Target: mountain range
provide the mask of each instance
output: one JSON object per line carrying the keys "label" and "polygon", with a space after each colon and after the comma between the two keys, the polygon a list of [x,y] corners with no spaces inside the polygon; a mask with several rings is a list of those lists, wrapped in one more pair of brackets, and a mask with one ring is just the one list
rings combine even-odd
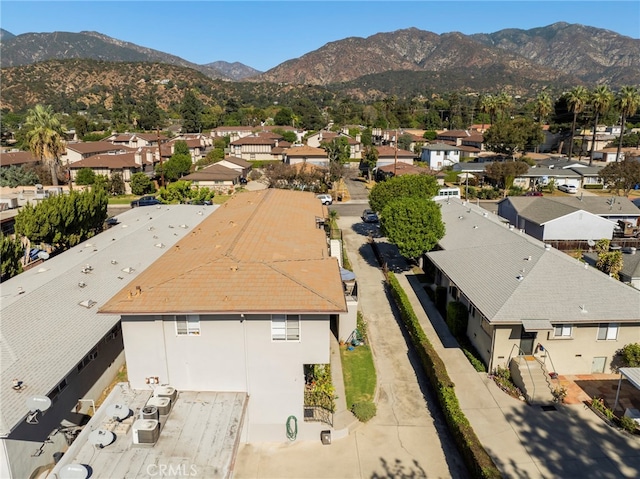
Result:
{"label": "mountain range", "polygon": [[[494,33],[467,35],[457,32],[438,34],[413,28],[372,35],[366,38],[352,37],[329,43],[298,58],[288,60],[264,73],[240,63],[216,62],[198,65],[173,55],[112,38],[96,32],[85,31],[78,33],[65,32],[13,34],[0,29],[1,65],[6,86],[6,72],[38,63],[56,60],[89,59],[105,62],[154,62],[194,70],[213,80],[312,86],[342,91],[360,99],[370,99],[392,94],[400,96],[420,94],[426,91],[507,92],[514,94],[527,94],[547,88],[560,90],[579,84],[589,87],[603,83],[615,88],[628,84],[640,84],[640,41],[608,30],[563,22],[529,30],[506,29]],[[57,68],[73,68],[74,62],[56,62]],[[66,71],[67,76],[81,75],[82,72]],[[17,70],[11,78],[24,78]]]}

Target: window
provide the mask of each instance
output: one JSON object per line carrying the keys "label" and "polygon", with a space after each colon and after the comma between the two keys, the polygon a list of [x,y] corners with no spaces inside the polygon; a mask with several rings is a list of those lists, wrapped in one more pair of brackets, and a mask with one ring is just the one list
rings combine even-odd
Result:
{"label": "window", "polygon": [[198,315],[176,315],[175,317],[176,329],[177,335],[200,335],[200,320]]}
{"label": "window", "polygon": [[449,293],[453,299],[457,301],[459,298],[459,292],[457,287],[455,286],[450,286],[449,289]]}
{"label": "window", "polygon": [[610,323],[608,324],[599,324],[598,331],[597,340],[617,340],[618,329],[619,325],[618,323]]}
{"label": "window", "polygon": [[300,337],[300,315],[272,315],[271,324],[272,341],[299,341]]}
{"label": "window", "polygon": [[95,360],[98,356],[98,351],[97,347],[93,349],[92,350],[92,351],[84,357],[82,361],[77,365],[77,372],[79,372],[83,370],[91,361]]}
{"label": "window", "polygon": [[554,337],[557,338],[561,337],[564,338],[570,338],[572,335],[572,325],[568,324],[559,324],[561,325],[556,325],[554,329]]}

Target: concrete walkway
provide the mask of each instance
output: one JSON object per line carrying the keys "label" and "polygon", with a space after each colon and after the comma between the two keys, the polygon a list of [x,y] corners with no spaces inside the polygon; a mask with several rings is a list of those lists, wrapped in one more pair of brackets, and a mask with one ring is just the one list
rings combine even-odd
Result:
{"label": "concrete walkway", "polygon": [[514,478],[583,478],[594,477],[603,478],[640,477],[640,438],[609,427],[582,405],[558,405],[554,411],[545,411],[513,398],[502,392],[486,374],[476,372],[457,345],[440,314],[416,278],[396,255],[395,246],[382,242],[382,248],[386,257],[394,258],[393,267],[396,271],[398,280],[408,295],[417,316],[427,336],[446,365],[448,373],[456,387],[456,393],[462,409],[483,445],[505,477]]}
{"label": "concrete walkway", "polygon": [[[355,232],[352,226],[359,218],[340,219],[351,263],[358,279],[360,307],[368,323],[369,341],[373,348],[378,380],[377,402],[377,416],[365,424],[357,424],[345,438],[332,438],[332,445],[322,445],[319,441],[282,444],[266,443],[241,445],[234,469],[234,479],[281,478],[320,478],[324,479],[355,478],[448,478],[465,479],[469,477],[439,412],[434,406],[435,401],[415,355],[409,348],[384,289],[384,278],[368,245],[366,236]],[[348,411],[340,411],[341,406],[339,397],[338,412],[335,417],[336,425],[342,427],[349,422]],[[332,349],[332,364],[336,353],[335,344]]]}

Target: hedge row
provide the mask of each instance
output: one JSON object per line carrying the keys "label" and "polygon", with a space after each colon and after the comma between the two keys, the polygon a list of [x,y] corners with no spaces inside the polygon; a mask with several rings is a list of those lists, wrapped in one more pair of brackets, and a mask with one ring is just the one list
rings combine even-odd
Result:
{"label": "hedge row", "polygon": [[429,379],[435,390],[449,428],[468,468],[473,477],[485,479],[501,478],[501,475],[490,456],[486,452],[461,409],[455,393],[455,386],[448,374],[444,363],[435,350],[423,330],[405,292],[400,285],[393,273],[389,272],[387,278],[391,293],[400,311],[401,318],[407,329]]}
{"label": "hedge row", "polygon": [[584,186],[583,184],[583,189],[604,189],[604,185],[602,184],[585,184]]}

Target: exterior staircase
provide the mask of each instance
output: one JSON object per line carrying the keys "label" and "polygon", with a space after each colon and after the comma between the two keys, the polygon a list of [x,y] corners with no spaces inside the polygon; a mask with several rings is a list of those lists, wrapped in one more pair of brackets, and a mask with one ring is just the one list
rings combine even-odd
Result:
{"label": "exterior staircase", "polygon": [[512,380],[516,386],[518,386],[524,395],[528,403],[532,405],[549,405],[554,403],[555,399],[552,393],[554,385],[548,371],[542,361],[532,355],[520,355],[512,358],[509,364]]}

